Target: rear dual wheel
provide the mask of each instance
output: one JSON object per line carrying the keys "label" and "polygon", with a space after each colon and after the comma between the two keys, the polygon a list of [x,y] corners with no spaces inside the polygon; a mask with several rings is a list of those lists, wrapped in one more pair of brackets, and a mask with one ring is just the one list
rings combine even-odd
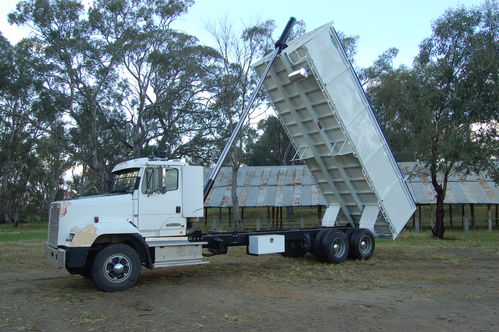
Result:
{"label": "rear dual wheel", "polygon": [[348,257],[349,247],[349,242],[347,236],[341,231],[332,230],[328,229],[323,229],[317,233],[314,240],[313,245],[312,251],[314,255],[319,262],[325,262],[329,263],[336,264],[343,262]]}
{"label": "rear dual wheel", "polygon": [[319,262],[324,262],[325,260],[322,251],[322,242],[323,238],[327,235],[327,233],[331,231],[327,229],[321,229],[316,235],[313,242],[312,247],[312,252],[316,258]]}
{"label": "rear dual wheel", "polygon": [[322,240],[322,244],[321,248],[323,257],[326,262],[333,264],[338,264],[346,260],[348,256],[349,250],[349,242],[347,237],[345,233],[341,231],[329,231],[326,235]]}
{"label": "rear dual wheel", "polygon": [[350,248],[351,252],[350,257],[354,259],[366,260],[372,257],[374,253],[375,249],[375,241],[373,233],[367,229],[359,229],[351,234],[350,241]]}
{"label": "rear dual wheel", "polygon": [[373,256],[375,249],[375,241],[373,233],[367,229],[360,229],[350,228],[345,232],[337,230],[325,229],[319,231],[314,238],[312,251],[316,258],[320,262],[326,262],[334,264],[339,264],[348,258],[366,260]]}

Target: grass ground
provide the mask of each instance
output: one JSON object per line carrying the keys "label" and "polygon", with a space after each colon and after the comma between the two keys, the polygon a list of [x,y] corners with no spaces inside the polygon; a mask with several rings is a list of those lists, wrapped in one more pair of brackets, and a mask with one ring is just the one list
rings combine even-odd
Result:
{"label": "grass ground", "polygon": [[[385,262],[395,262],[409,259],[418,260],[424,255],[427,260],[429,255],[439,262],[448,259],[456,262],[462,260],[458,250],[467,249],[473,249],[487,251],[499,255],[499,231],[490,232],[483,230],[474,231],[466,234],[460,231],[446,231],[447,240],[439,240],[432,237],[430,232],[417,233],[409,230],[404,230],[396,240],[377,239],[376,244],[377,253],[372,261],[366,262],[368,264],[379,264],[377,256],[381,253]],[[2,225],[0,229],[0,260],[18,267],[29,261],[32,266],[46,266],[43,247],[47,234],[47,225],[39,224],[25,224],[18,227]],[[221,260],[230,259],[243,260],[247,259],[245,248],[233,248],[229,248],[230,256],[215,256],[212,260]],[[310,267],[314,268],[315,261],[310,255],[309,259]],[[296,267],[301,270],[300,262]],[[287,260],[291,263],[297,260]],[[238,265],[236,269],[242,269]]]}
{"label": "grass ground", "polygon": [[446,234],[454,240],[434,240],[429,232],[417,233],[405,230],[395,241],[377,239],[376,254],[368,261],[347,261],[338,265],[320,264],[309,254],[299,259],[285,258],[278,255],[248,256],[244,247],[230,248],[228,254],[209,258],[211,264],[200,266],[153,270],[144,269],[137,285],[125,292],[111,294],[97,291],[92,282],[79,276],[72,276],[63,270],[56,270],[47,265],[43,247],[46,237],[46,225],[22,225],[16,228],[0,225],[0,276],[0,331],[176,331],[181,330],[240,331],[325,331],[338,330],[361,331],[439,330],[494,331],[499,323],[497,306],[498,292],[499,232],[473,231],[466,235],[458,231],[450,231]]}

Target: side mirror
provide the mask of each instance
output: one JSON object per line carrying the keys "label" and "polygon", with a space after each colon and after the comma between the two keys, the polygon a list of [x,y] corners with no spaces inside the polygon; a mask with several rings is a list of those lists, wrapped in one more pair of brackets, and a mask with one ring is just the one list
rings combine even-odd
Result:
{"label": "side mirror", "polygon": [[163,194],[165,193],[165,190],[163,182],[163,168],[161,167],[155,167],[153,171],[153,184],[152,188],[153,192],[159,192]]}
{"label": "side mirror", "polygon": [[147,183],[147,195],[150,195],[157,192],[164,193],[165,189],[163,183],[163,171],[162,167],[155,167],[152,171],[152,172],[148,174]]}

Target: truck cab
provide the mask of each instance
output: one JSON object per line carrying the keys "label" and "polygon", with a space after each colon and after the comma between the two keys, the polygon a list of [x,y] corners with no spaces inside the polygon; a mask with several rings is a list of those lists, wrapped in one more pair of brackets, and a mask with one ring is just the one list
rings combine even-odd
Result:
{"label": "truck cab", "polygon": [[[134,250],[138,257],[138,262],[134,263],[134,271],[140,271],[140,266],[153,267],[173,265],[186,265],[206,263],[202,259],[202,243],[190,243],[187,239],[187,219],[203,217],[203,168],[196,166],[188,166],[183,162],[154,157],[135,159],[123,162],[115,166],[112,172],[113,176],[104,194],[54,202],[50,207],[48,240],[46,245],[49,261],[56,267],[65,268],[71,273],[95,277],[94,274],[103,274],[105,281],[110,281],[110,290],[120,286],[120,279],[128,279],[123,269],[131,269],[135,254],[124,255],[122,246],[129,246],[124,251]],[[109,257],[116,256],[114,260],[107,262],[107,269],[101,266],[99,271],[92,271],[96,258],[106,247],[111,253]],[[111,248],[116,247],[122,253],[117,253]]]}

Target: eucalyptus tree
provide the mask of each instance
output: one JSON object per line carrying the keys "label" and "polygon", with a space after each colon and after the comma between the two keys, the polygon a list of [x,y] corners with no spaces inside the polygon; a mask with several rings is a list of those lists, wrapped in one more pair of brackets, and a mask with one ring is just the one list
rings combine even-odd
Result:
{"label": "eucalyptus tree", "polygon": [[[123,157],[121,142],[114,137],[109,124],[110,118],[105,105],[111,103],[112,93],[118,78],[115,68],[121,57],[118,46],[121,42],[120,35],[113,39],[106,39],[96,33],[89,21],[85,8],[80,1],[68,0],[26,0],[18,3],[15,11],[8,16],[11,23],[26,25],[34,31],[30,39],[38,48],[49,68],[45,76],[46,84],[53,92],[66,96],[68,102],[67,113],[70,142],[65,147],[75,160],[88,166],[93,172],[97,180],[96,185],[102,185],[109,177],[110,164]],[[116,118],[122,119],[121,114],[116,114]]]}
{"label": "eucalyptus tree", "polygon": [[20,219],[26,219],[29,210],[36,216],[34,220],[46,217],[46,206],[54,197],[58,189],[64,170],[61,165],[65,164],[67,159],[61,153],[61,149],[55,150],[47,147],[46,142],[52,139],[54,133],[59,133],[61,128],[61,121],[56,112],[61,102],[44,87],[43,77],[38,74],[46,68],[45,64],[37,58],[33,51],[37,46],[26,40],[13,46],[0,34],[0,195],[0,223],[11,222],[16,226]]}
{"label": "eucalyptus tree", "polygon": [[[216,43],[218,51],[222,57],[219,63],[219,69],[214,82],[214,92],[209,106],[213,114],[208,125],[211,130],[209,137],[213,139],[218,151],[222,150],[228,138],[231,134],[247,104],[256,84],[256,79],[252,74],[251,64],[273,48],[272,35],[275,25],[273,21],[261,22],[247,28],[239,35],[234,31],[231,24],[226,19],[211,25],[208,28]],[[262,104],[263,95],[259,95],[250,113],[249,118],[228,155],[225,164],[230,166],[232,170],[231,193],[233,217],[239,230],[244,228],[240,213],[237,192],[237,173],[243,161],[245,144],[255,132],[250,126],[252,118],[256,117],[261,110],[258,106]]]}
{"label": "eucalyptus tree", "polygon": [[195,37],[173,30],[170,25],[186,11],[193,2],[188,0],[184,1],[129,0],[111,1],[102,0],[95,2],[89,13],[91,26],[107,40],[116,40],[121,38],[120,44],[116,46],[121,55],[116,67],[120,74],[116,102],[116,107],[125,111],[126,117],[126,124],[117,128],[118,134],[123,136],[128,149],[135,158],[149,152],[153,146],[165,151],[169,159],[186,158],[203,160],[206,151],[198,147],[203,144],[203,122],[201,118],[207,116],[206,100],[215,61],[218,55],[213,49],[199,45]]}
{"label": "eucalyptus tree", "polygon": [[71,141],[64,147],[76,162],[81,164],[86,172],[81,180],[85,180],[88,184],[78,186],[93,191],[109,179],[111,167],[119,161],[149,153],[153,146],[166,150],[169,158],[181,158],[189,155],[193,158],[203,159],[206,150],[195,148],[203,142],[203,121],[198,120],[206,114],[206,96],[216,52],[209,48],[199,46],[195,37],[172,30],[170,24],[186,11],[193,1],[145,0],[98,0],[85,7],[80,0],[27,0],[19,3],[15,12],[9,16],[12,23],[28,25],[35,32],[31,39],[36,44],[49,67],[45,79],[45,84],[57,93],[65,96],[68,101],[65,118],[67,122],[65,128]]}
{"label": "eucalyptus tree", "polygon": [[425,162],[430,172],[431,182],[436,194],[436,222],[432,232],[439,238],[444,238],[444,204],[450,175],[454,172],[487,171],[498,181],[498,166],[496,162],[499,152],[497,129],[498,109],[498,77],[499,59],[496,52],[499,47],[497,31],[499,21],[496,2],[486,1],[478,8],[460,8],[448,10],[434,22],[432,35],[421,43],[419,54],[415,59],[413,68],[385,69],[379,81],[372,84],[368,90],[374,103],[381,115],[382,124],[391,144],[397,146],[398,153],[405,150],[406,154],[404,159],[408,157]]}
{"label": "eucalyptus tree", "polygon": [[452,171],[478,171],[486,169],[495,174],[497,181],[497,165],[494,161],[499,155],[497,128],[498,110],[498,81],[499,59],[496,54],[499,47],[497,31],[499,20],[496,2],[488,1],[479,8],[449,10],[434,23],[432,36],[421,43],[420,52],[415,61],[415,79],[421,83],[418,96],[421,101],[418,119],[422,123],[418,128],[418,141],[417,150],[418,158],[427,162],[431,175],[431,181],[436,194],[436,223],[433,232],[436,237],[444,238],[444,210],[443,205],[446,194],[449,176]]}
{"label": "eucalyptus tree", "polygon": [[415,161],[418,157],[416,152],[417,138],[416,133],[420,124],[417,118],[419,114],[418,100],[413,93],[419,89],[419,83],[414,75],[413,69],[402,66],[394,69],[393,62],[398,53],[397,48],[390,48],[382,54],[379,57],[370,67],[362,69],[360,75],[365,89],[373,106],[378,120],[390,145],[392,151],[395,156],[397,161]]}

